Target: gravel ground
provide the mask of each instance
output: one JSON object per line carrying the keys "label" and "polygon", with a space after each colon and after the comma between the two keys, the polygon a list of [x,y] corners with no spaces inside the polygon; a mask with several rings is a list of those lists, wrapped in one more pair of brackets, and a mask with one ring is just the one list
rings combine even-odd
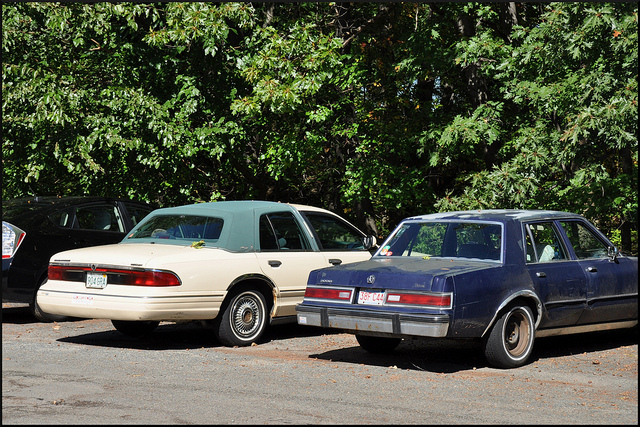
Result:
{"label": "gravel ground", "polygon": [[371,355],[360,348],[352,335],[294,324],[274,327],[263,344],[239,348],[221,347],[209,328],[196,324],[161,324],[150,338],[135,341],[120,334],[105,320],[77,320],[55,323],[36,323],[26,307],[3,303],[2,346],[2,424],[599,424],[638,424],[638,329],[537,339],[530,363],[518,369],[502,370],[487,367],[477,344],[442,340],[404,341],[393,355]]}

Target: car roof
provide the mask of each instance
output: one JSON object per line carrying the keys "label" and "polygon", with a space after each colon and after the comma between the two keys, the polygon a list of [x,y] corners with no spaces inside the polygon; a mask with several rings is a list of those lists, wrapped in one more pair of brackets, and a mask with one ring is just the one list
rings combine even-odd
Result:
{"label": "car roof", "polygon": [[43,207],[43,208],[53,206],[57,208],[65,207],[83,203],[87,203],[107,201],[119,201],[150,205],[149,203],[125,198],[117,198],[98,196],[35,196],[33,197],[22,197],[3,201],[3,207],[29,205]]}
{"label": "car roof", "polygon": [[152,208],[157,208],[153,204],[124,198],[114,198],[98,196],[64,196],[60,197],[54,196],[37,196],[33,197],[24,197],[7,200],[2,202],[2,219],[11,222],[18,222],[14,225],[20,226],[25,221],[35,221],[36,217],[45,216],[60,209],[82,204],[87,204],[105,202],[111,203],[117,201],[134,204],[148,206]]}
{"label": "car roof", "polygon": [[156,211],[155,214],[159,215],[165,213],[170,213],[201,214],[205,212],[213,213],[214,212],[222,212],[233,213],[244,212],[248,210],[277,210],[282,209],[287,210],[314,211],[318,212],[331,213],[330,211],[321,208],[305,205],[270,201],[254,200],[239,200],[237,201],[221,201],[204,203],[200,203],[163,208]]}
{"label": "car roof", "polygon": [[567,218],[583,218],[578,214],[568,212],[547,210],[529,210],[507,209],[488,209],[486,210],[474,210],[446,212],[422,215],[405,218],[405,220],[472,220],[499,221],[503,222],[513,220],[525,221],[532,220]]}

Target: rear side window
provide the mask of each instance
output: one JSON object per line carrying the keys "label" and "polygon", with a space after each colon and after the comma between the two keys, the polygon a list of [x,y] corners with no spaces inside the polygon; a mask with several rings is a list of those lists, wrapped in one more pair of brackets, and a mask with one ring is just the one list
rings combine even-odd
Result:
{"label": "rear side window", "polygon": [[291,212],[282,212],[262,215],[260,219],[259,227],[260,241],[260,249],[264,251],[275,250],[310,250],[310,245],[299,225]]}
{"label": "rear side window", "polygon": [[[71,227],[89,230],[110,231],[120,232],[125,233],[125,228],[123,222],[115,205],[91,205],[87,206],[78,206],[76,209],[76,223]],[[65,216],[61,214],[58,224],[62,224],[65,220]]]}
{"label": "rear side window", "polygon": [[526,263],[541,262],[550,262],[567,259],[565,251],[551,222],[535,223],[525,224],[526,234]]}
{"label": "rear side window", "polygon": [[132,222],[133,226],[137,225],[144,217],[154,210],[154,208],[150,207],[143,206],[127,202],[123,202],[126,209]]}

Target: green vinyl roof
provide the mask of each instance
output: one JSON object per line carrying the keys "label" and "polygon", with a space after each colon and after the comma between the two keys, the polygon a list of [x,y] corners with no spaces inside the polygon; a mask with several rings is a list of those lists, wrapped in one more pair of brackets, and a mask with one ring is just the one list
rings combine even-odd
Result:
{"label": "green vinyl roof", "polygon": [[[121,243],[150,243],[189,246],[200,240],[204,240],[204,247],[213,247],[242,252],[257,250],[258,222],[262,214],[277,212],[291,212],[300,219],[296,209],[291,204],[265,201],[223,201],[219,202],[203,203],[156,209],[148,215],[128,233]],[[144,230],[155,224],[177,224],[189,216],[217,218],[223,221],[222,229],[217,239],[204,239],[187,236],[175,238],[162,238],[152,237]],[[136,237],[140,235],[145,237]]]}

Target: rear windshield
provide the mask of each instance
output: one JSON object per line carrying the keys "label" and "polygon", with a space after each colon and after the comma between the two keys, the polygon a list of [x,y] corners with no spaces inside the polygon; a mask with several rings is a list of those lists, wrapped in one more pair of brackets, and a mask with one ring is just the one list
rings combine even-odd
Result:
{"label": "rear windshield", "polygon": [[502,226],[497,223],[469,222],[416,222],[403,223],[380,249],[376,255],[390,257],[435,257],[458,258],[471,258],[485,260],[500,260],[502,251]]}
{"label": "rear windshield", "polygon": [[181,215],[159,215],[147,219],[127,237],[127,241],[138,239],[146,239],[169,240],[181,239],[190,244],[194,241],[204,240],[206,242],[214,242],[218,240],[224,224],[223,219],[215,217],[203,216]]}

